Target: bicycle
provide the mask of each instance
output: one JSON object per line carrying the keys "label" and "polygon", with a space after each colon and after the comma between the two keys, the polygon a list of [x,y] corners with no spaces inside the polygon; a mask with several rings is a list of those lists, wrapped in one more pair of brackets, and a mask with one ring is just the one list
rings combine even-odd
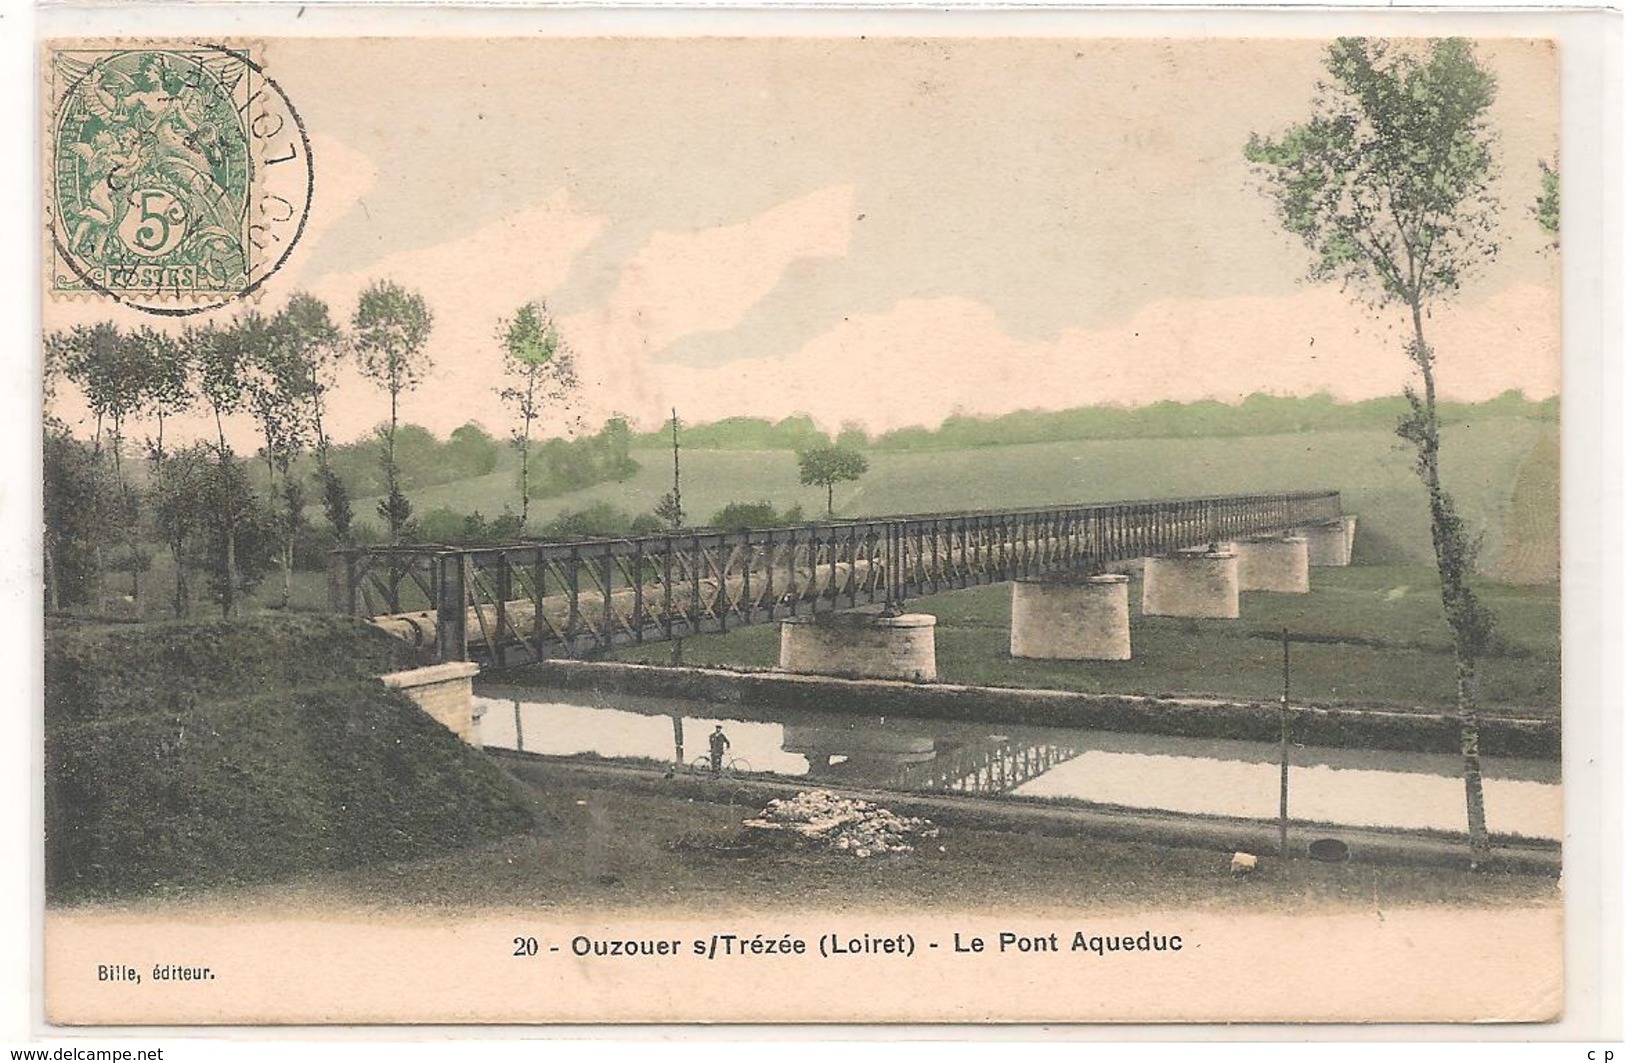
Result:
{"label": "bicycle", "polygon": [[703,754],[693,759],[688,766],[688,771],[692,774],[740,775],[749,774],[751,770],[750,764],[743,758],[737,757],[725,758],[720,771],[713,771],[712,760],[710,754]]}

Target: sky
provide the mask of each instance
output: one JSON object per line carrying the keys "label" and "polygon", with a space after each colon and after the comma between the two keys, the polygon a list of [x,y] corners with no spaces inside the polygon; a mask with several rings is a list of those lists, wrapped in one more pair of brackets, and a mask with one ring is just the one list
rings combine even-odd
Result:
{"label": "sky", "polygon": [[[316,178],[310,220],[299,246],[260,296],[259,309],[273,312],[294,290],[310,290],[346,319],[365,285],[386,277],[422,293],[435,314],[429,379],[402,403],[402,418],[443,433],[471,419],[501,433],[499,322],[528,299],[546,300],[581,367],[580,413],[590,423],[617,412],[651,428],[675,406],[687,422],[807,413],[827,428],[854,421],[874,430],[1019,409],[1326,392],[1347,401],[1397,393],[1409,378],[1398,312],[1374,313],[1334,285],[1305,282],[1308,252],[1282,229],[1241,152],[1250,132],[1277,133],[1308,115],[1325,43],[1299,40],[899,39],[439,39],[272,39],[261,56],[309,127]],[[1479,57],[1498,79],[1499,255],[1430,321],[1443,397],[1474,401],[1514,388],[1541,399],[1559,390],[1557,258],[1531,217],[1541,159],[1557,158],[1557,52],[1547,41],[1479,41]],[[337,438],[355,438],[387,416],[387,396],[350,373],[341,378],[332,423]],[[46,301],[46,328],[109,316],[106,306]]]}

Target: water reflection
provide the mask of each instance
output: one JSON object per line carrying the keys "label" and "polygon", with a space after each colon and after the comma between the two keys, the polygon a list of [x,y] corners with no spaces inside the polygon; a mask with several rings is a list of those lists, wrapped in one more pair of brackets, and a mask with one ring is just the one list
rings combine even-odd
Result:
{"label": "water reflection", "polygon": [[[1108,732],[780,710],[640,696],[570,692],[570,702],[545,700],[542,691],[480,683],[476,696],[482,707],[481,740],[488,746],[562,755],[582,753],[690,764],[707,754],[706,737],[721,723],[739,768],[828,783],[907,791],[946,791],[1065,798],[1148,809],[1266,819],[1276,815],[1279,747],[1269,743],[1124,734]],[[1445,755],[1294,747],[1291,781],[1292,818],[1350,825],[1461,830],[1464,813],[1459,758]],[[1491,757],[1484,762],[1486,804],[1492,832],[1543,838],[1561,838],[1561,790],[1555,762]]]}

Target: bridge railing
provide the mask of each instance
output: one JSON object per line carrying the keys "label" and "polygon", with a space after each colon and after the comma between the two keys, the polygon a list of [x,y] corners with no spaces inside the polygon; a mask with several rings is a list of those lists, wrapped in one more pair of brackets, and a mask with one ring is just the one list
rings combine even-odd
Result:
{"label": "bridge railing", "polygon": [[482,655],[498,666],[558,656],[577,657],[616,645],[669,640],[796,616],[880,604],[899,607],[909,599],[1017,578],[1092,568],[1224,540],[1330,521],[1341,514],[1337,492],[1315,491],[938,514],[824,522],[785,528],[727,532],[700,530],[621,538],[469,548],[429,546],[375,547],[334,551],[330,572],[330,596],[334,609],[372,621],[452,661]]}

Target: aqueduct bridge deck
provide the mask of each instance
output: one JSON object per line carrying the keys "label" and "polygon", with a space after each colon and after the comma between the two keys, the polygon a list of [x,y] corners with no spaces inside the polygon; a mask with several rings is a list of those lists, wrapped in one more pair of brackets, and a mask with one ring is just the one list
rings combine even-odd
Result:
{"label": "aqueduct bridge deck", "polygon": [[905,602],[948,591],[1018,579],[1100,571],[1107,565],[1198,548],[1206,544],[1329,524],[1341,520],[1340,495],[1321,490],[839,520],[764,530],[702,530],[619,538],[467,548],[424,545],[345,549],[332,554],[329,583],[332,606],[434,651],[440,661],[482,658],[498,668],[559,657],[583,657],[613,646],[670,640],[787,618],[880,605],[899,611]]}

